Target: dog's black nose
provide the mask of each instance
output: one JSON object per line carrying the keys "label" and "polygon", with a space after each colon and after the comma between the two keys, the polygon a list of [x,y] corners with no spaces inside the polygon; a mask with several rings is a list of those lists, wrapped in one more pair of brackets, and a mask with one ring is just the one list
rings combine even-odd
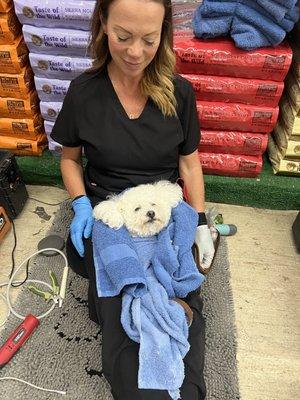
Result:
{"label": "dog's black nose", "polygon": [[152,219],[154,219],[155,215],[155,212],[151,210],[149,211],[148,211],[146,215],[148,215],[146,216]]}

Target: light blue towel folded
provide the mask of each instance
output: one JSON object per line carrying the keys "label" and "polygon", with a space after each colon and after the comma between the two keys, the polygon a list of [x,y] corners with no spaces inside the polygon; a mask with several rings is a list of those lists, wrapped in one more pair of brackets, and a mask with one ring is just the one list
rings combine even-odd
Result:
{"label": "light blue towel folded", "polygon": [[184,380],[184,369],[183,358],[189,349],[188,336],[188,326],[184,309],[171,298],[178,297],[185,297],[200,286],[204,279],[203,275],[199,273],[193,257],[191,249],[193,244],[198,220],[198,213],[186,203],[182,201],[172,211],[169,224],[156,237],[144,238],[132,238],[124,226],[117,230],[110,228],[100,221],[95,221],[92,235],[97,291],[99,297],[110,297],[122,292],[122,304],[121,321],[125,331],[132,340],[140,343],[138,383],[140,388],[147,388],[168,390],[172,400],[177,400],[179,396],[179,390]]}

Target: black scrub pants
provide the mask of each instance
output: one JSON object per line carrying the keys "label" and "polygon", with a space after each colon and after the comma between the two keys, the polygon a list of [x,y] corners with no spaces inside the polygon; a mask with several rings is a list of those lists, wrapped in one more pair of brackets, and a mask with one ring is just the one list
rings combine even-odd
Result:
{"label": "black scrub pants", "polygon": [[[92,244],[90,239],[85,240],[85,257],[81,258],[74,247],[69,236],[66,247],[69,265],[72,270],[82,276],[89,279],[88,305],[90,319],[100,324],[102,331],[102,361],[103,373],[111,386],[111,390],[114,400],[171,400],[167,391],[159,390],[138,389],[137,385],[139,344],[133,341],[128,337],[121,324],[120,320],[122,300],[122,294],[115,297],[101,298],[97,296]],[[205,326],[202,314],[202,301],[198,293],[194,292],[184,299],[193,310],[194,319],[189,331],[189,341],[191,348],[184,359],[185,369],[185,378],[181,390],[181,400],[204,400],[206,392],[203,375],[205,335]]]}

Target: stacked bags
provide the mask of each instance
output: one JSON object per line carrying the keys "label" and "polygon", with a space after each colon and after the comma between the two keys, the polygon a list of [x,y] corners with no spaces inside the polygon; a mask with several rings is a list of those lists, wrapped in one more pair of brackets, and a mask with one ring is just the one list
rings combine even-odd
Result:
{"label": "stacked bags", "polygon": [[21,26],[16,16],[11,0],[0,0],[0,147],[11,151],[17,155],[41,155],[43,150],[46,146],[47,141],[44,133],[43,122],[39,111],[38,98],[34,87],[33,74],[29,64],[28,55],[28,50],[24,42],[22,34]]}
{"label": "stacked bags", "polygon": [[194,13],[199,5],[203,0],[172,0],[172,6],[173,28],[176,33],[183,31],[188,31],[186,30],[192,31],[192,21]]}
{"label": "stacked bags", "polygon": [[280,103],[280,116],[277,124],[269,141],[268,148],[269,157],[273,167],[274,173],[279,174],[284,174],[300,176],[300,52],[299,41],[292,43],[293,51],[293,59],[292,66],[285,80],[285,91]]}
{"label": "stacked bags", "polygon": [[55,155],[59,155],[61,151],[61,146],[52,140],[50,135],[65,96],[69,87],[71,80],[92,66],[92,60],[88,55],[87,49],[90,35],[89,28],[92,15],[95,5],[95,0],[44,0],[41,5],[40,0],[14,0],[16,12],[19,20],[23,25],[24,38],[30,52],[29,57],[34,74],[34,79],[40,102],[41,113],[44,119],[44,125],[48,139],[49,150]]}
{"label": "stacked bags", "polygon": [[215,39],[207,41],[198,39],[187,33],[186,35],[174,35],[174,46],[177,62],[177,71],[192,83],[196,94],[197,106],[201,129],[201,141],[199,147],[199,156],[205,173],[231,176],[256,177],[262,171],[262,155],[266,149],[268,140],[268,135],[273,129],[277,121],[278,113],[278,103],[283,91],[284,86],[283,82],[292,61],[292,50],[286,42],[275,49],[269,48],[246,52],[235,47],[234,43],[229,39]]}
{"label": "stacked bags", "polygon": [[287,33],[291,31],[294,25],[299,19],[299,9],[297,6],[297,0],[204,0],[195,13],[193,20],[193,28],[196,37],[205,39],[230,35],[234,41],[237,47],[247,50],[268,46],[276,46],[283,41]]}

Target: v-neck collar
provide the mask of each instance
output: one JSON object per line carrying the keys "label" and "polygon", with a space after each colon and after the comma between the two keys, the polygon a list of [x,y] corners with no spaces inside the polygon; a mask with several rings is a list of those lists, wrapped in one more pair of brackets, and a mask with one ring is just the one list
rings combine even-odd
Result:
{"label": "v-neck collar", "polygon": [[149,103],[149,96],[142,111],[138,117],[133,119],[129,117],[118,96],[111,80],[109,76],[107,65],[106,64],[105,70],[106,80],[113,98],[114,102],[121,113],[128,121],[132,121],[132,122],[140,120],[144,115],[146,111],[146,109]]}

